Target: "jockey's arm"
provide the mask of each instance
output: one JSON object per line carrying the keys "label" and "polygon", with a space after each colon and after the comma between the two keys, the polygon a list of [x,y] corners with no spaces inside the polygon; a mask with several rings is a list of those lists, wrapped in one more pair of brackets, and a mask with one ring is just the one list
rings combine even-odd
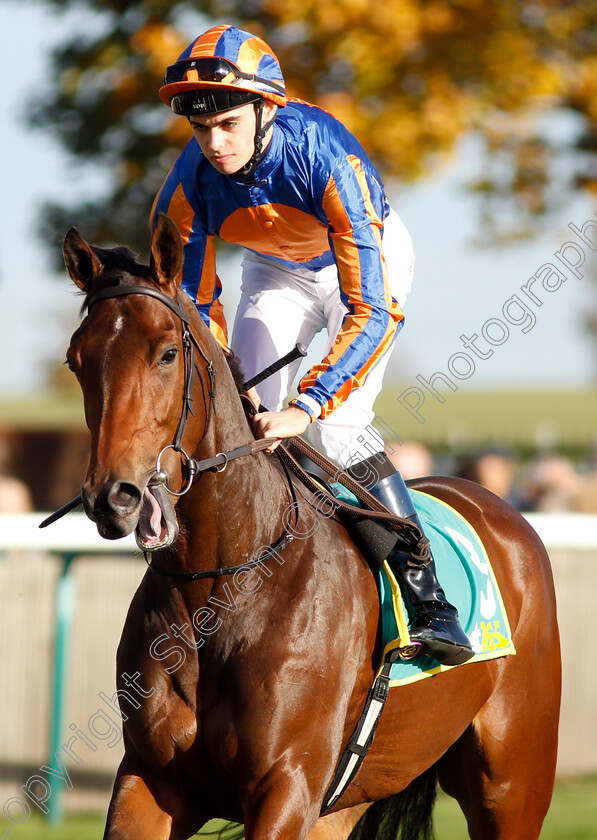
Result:
{"label": "jockey's arm", "polygon": [[[299,383],[299,393],[288,408],[281,411],[260,413],[254,418],[253,427],[257,437],[289,437],[303,433],[312,421],[326,418],[346,400],[352,390],[361,386],[375,363],[391,345],[403,318],[402,312],[389,290],[382,244],[383,220],[383,195],[379,185],[368,183],[357,161],[351,160],[329,178],[323,197],[322,208],[329,227],[329,240],[336,260],[341,297],[348,309],[333,346],[326,358],[312,368]],[[349,192],[352,179],[359,187],[358,198]],[[380,189],[374,203],[370,190]],[[346,367],[349,356],[353,366]]]}

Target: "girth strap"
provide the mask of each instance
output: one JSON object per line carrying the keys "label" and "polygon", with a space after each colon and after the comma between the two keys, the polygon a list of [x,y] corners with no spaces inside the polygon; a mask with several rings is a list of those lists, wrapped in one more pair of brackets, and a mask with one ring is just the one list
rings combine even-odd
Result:
{"label": "girth strap", "polygon": [[341,758],[337,771],[324,797],[320,812],[320,817],[324,815],[338,800],[355,776],[366,756],[373,740],[377,726],[386,702],[389,690],[390,670],[392,662],[389,656],[368,694],[362,714]]}

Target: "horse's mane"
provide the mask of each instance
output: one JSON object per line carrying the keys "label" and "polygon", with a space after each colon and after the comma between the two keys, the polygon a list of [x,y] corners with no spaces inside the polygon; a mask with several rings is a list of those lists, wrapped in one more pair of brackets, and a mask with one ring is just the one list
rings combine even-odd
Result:
{"label": "horse's mane", "polygon": [[246,380],[239,358],[231,352],[229,354],[225,354],[231,372],[236,386],[239,392],[244,391],[244,383]]}
{"label": "horse's mane", "polygon": [[[83,313],[86,309],[90,297],[98,291],[112,285],[125,285],[134,284],[137,278],[152,279],[152,273],[150,267],[137,261],[138,255],[134,253],[126,246],[118,246],[110,248],[91,247],[103,266],[102,272],[93,288],[87,291],[81,309]],[[245,379],[239,358],[231,352],[225,355],[236,386],[239,392],[243,391]]]}

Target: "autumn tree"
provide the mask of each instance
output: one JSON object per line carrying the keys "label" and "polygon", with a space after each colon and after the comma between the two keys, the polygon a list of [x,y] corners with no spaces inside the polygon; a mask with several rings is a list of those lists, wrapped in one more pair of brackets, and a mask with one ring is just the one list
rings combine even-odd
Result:
{"label": "autumn tree", "polygon": [[[87,0],[85,5],[94,16],[94,25],[74,34],[54,52],[50,91],[43,91],[31,118],[31,125],[54,133],[75,161],[93,162],[105,172],[106,195],[68,207],[51,204],[44,209],[44,231],[52,240],[74,220],[94,242],[124,242],[142,252],[147,244],[147,217],[155,193],[189,134],[187,123],[169,113],[157,96],[166,65],[174,61],[189,40],[214,22],[232,22],[264,37],[279,55],[291,95],[313,101],[334,113],[357,135],[386,178],[410,181],[430,172],[466,133],[475,132],[484,140],[485,160],[482,173],[471,173],[472,186],[485,198],[485,216],[493,236],[515,237],[532,231],[534,221],[574,189],[597,190],[597,0],[574,3],[563,0],[386,0],[373,4],[367,0],[203,0],[188,4],[156,0]],[[552,137],[546,126],[559,110],[577,114],[577,129],[564,139]],[[82,0],[46,0],[61,10],[80,4]],[[573,164],[559,169],[559,163],[574,150]]]}

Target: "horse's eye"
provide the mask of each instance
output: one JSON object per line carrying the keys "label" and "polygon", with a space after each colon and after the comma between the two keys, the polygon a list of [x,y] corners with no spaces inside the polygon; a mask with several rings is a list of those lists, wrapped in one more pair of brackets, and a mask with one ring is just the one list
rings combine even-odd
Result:
{"label": "horse's eye", "polygon": [[72,372],[76,374],[77,373],[76,369],[70,360],[69,361],[68,357],[64,363],[70,370]]}
{"label": "horse's eye", "polygon": [[178,352],[178,348],[171,348],[164,353],[161,358],[159,364],[162,365],[169,365],[173,363],[176,359]]}

